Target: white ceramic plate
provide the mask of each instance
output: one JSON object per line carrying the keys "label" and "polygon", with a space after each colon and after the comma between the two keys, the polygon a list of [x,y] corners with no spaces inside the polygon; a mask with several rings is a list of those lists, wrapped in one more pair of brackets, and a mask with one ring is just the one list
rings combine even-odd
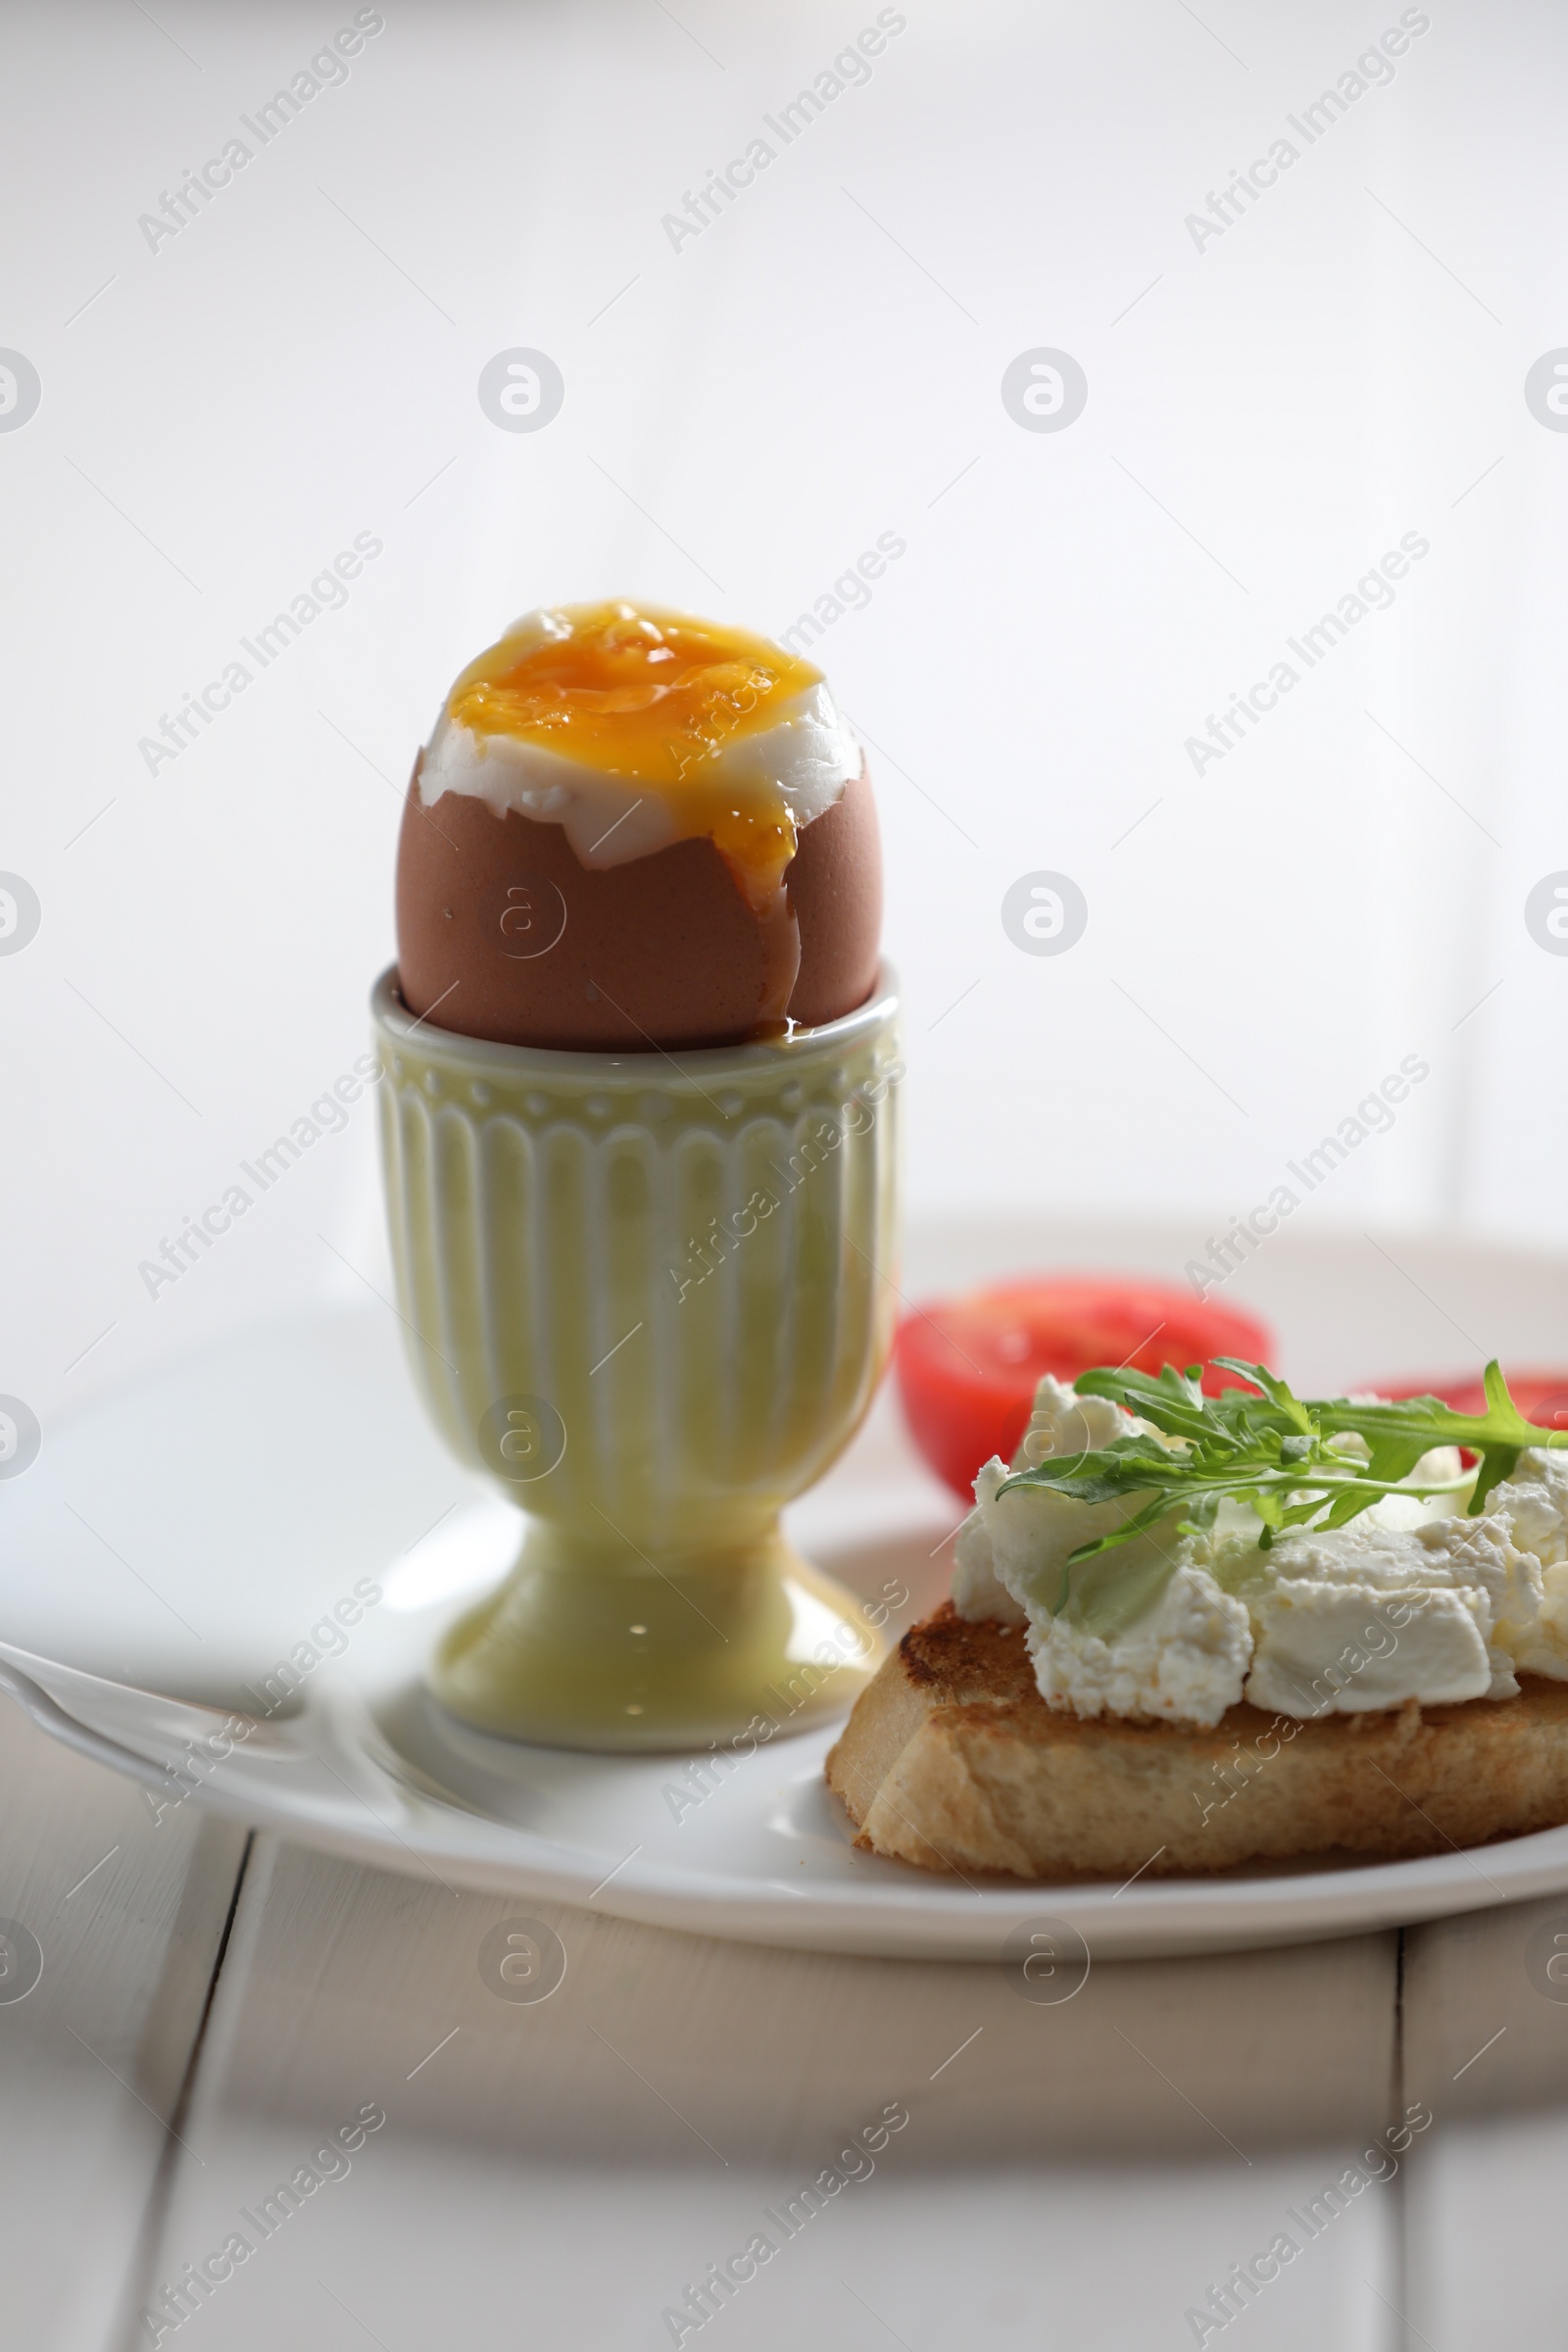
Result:
{"label": "white ceramic plate", "polygon": [[[194,1802],[353,1857],[459,1886],[567,1899],[653,1924],[747,1940],[863,1954],[998,1959],[1011,1932],[1049,1917],[1078,1930],[1094,1955],[1169,1954],[1326,1937],[1568,1888],[1568,1829],[1423,1861],[1250,1872],[1108,1886],[967,1886],[859,1853],[820,1776],[831,1730],[788,1736],[694,1784],[685,1757],[605,1758],[512,1744],[466,1731],[427,1698],[419,1671],[444,1622],[511,1561],[518,1523],[449,1461],[416,1404],[389,1316],[325,1311],[252,1333],[60,1421],[26,1474],[0,1482],[0,1685],[58,1738],[146,1782],[150,1804]],[[797,1542],[868,1596],[902,1586],[893,1631],[928,1606],[945,1586],[953,1504],[908,1453],[886,1396],[849,1457],[792,1518]],[[301,1644],[334,1646],[330,1612],[364,1580],[384,1595],[302,1680],[298,1691],[220,1757],[202,1744],[237,1711],[256,1719],[270,1670]],[[1387,1361],[1432,1364],[1433,1338],[1404,1333]]]}

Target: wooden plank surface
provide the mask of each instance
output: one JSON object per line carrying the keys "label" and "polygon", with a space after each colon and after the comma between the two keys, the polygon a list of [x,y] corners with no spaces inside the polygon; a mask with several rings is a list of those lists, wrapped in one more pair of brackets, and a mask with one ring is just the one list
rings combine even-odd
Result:
{"label": "wooden plank surface", "polygon": [[[0,1917],[13,1924],[0,1954],[0,2205],[5,2234],[4,2341],[33,2352],[103,2352],[123,2311],[179,2102],[197,2040],[246,1842],[244,1834],[182,1805],[156,1815],[137,1787],[55,1744],[8,1702],[0,1706]],[[16,1998],[31,1977],[34,1946],[42,1959],[41,1976]]]}
{"label": "wooden plank surface", "polygon": [[1561,2218],[1568,2180],[1568,1898],[1560,1896],[1432,1924],[1407,1936],[1403,2005],[1405,2073],[1412,2093],[1430,2101],[1436,2120],[1406,2187],[1408,2304],[1412,2346],[1424,2338],[1437,2352],[1455,2352],[1492,2337],[1505,2319],[1508,2339],[1540,2348],[1568,2345],[1568,2242]]}
{"label": "wooden plank surface", "polygon": [[[1113,2348],[1192,2344],[1191,2309],[1284,2231],[1299,2251],[1244,2315],[1248,2333],[1268,2346],[1383,2347],[1397,2282],[1396,2191],[1378,2183],[1345,2197],[1316,2233],[1290,2220],[1394,2117],[1396,1938],[1382,1936],[1266,1954],[1101,1966],[1065,2000],[1034,2001],[1001,1969],[783,1953],[683,1936],[560,1906],[452,1893],[428,1880],[384,1875],[259,1839],[216,1999],[153,2276],[172,2285],[240,2235],[246,2253],[176,2328],[140,2321],[124,2342],[172,2341],[188,2328],[231,2351],[378,2341],[389,2352],[462,2336],[553,2345],[656,2345],[720,2338],[749,2352],[783,2346],[1093,2343]],[[505,1998],[495,1955],[508,1931],[524,1938],[525,1970],[561,1940],[565,1977],[543,2000]],[[760,2234],[774,2249],[705,2320],[687,2291]],[[352,2151],[331,2151],[330,2134],[367,2114],[385,2117]]]}
{"label": "wooden plank surface", "polygon": [[[662,2344],[719,2335],[738,2347],[988,2344],[1178,2345],[1241,2332],[1257,2345],[1459,2351],[1506,2315],[1522,2341],[1568,2341],[1568,2267],[1557,2218],[1568,2140],[1568,1899],[1494,1909],[1406,1933],[1400,2003],[1393,1936],[1269,1953],[1096,1967],[1070,2000],[1029,2001],[1001,1970],[778,1953],[666,1934],[578,1910],[450,1893],[432,1880],[381,1875],[262,1838],[249,1865],[187,2105],[177,2112],[239,1867],[241,1836],[183,1807],[156,1822],[136,1788],[57,1748],[10,1709],[0,1710],[0,1914],[36,1935],[45,1968],[26,1999],[0,2001],[0,2194],[6,2219],[8,2341],[85,2352],[198,2332],[224,2350],[379,2340],[391,2352],[440,2339],[453,2324],[549,2343]],[[565,1978],[544,2001],[502,1998],[492,1939],[525,1913],[563,1943]],[[150,2328],[136,2315],[241,2229],[256,2250],[178,2328]],[[1301,2251],[1221,2328],[1188,2316],[1284,2230]],[[1364,2153],[1410,2103],[1433,2115],[1397,2173],[1322,2209],[1326,2185],[1387,2164]],[[706,2321],[688,2291],[761,2231],[777,2248]],[[305,2164],[327,2178],[263,2233],[252,2217]],[[367,2106],[387,2118],[350,2153],[319,2151]],[[800,2193],[828,2167],[844,2184],[805,2213]],[[889,2106],[909,2119],[875,2147]]]}

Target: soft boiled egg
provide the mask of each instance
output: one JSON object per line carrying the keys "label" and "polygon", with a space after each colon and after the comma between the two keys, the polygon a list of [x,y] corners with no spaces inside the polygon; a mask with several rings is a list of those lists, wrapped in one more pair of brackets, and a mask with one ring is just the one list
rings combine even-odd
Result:
{"label": "soft boiled egg", "polygon": [[862,752],[818,669],[755,633],[622,600],[529,612],[461,673],[414,768],[399,846],[397,916],[401,991],[412,1011],[461,1033],[523,1045],[625,1050],[727,1043],[834,1019],[865,1000],[876,980],[881,906],[880,845]]}

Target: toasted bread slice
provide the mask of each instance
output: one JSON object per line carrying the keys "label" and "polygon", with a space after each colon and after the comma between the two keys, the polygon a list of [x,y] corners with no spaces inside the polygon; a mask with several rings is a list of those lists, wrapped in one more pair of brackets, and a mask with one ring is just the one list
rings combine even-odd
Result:
{"label": "toasted bread slice", "polygon": [[1525,1676],[1517,1698],[1290,1720],[1237,1704],[1212,1731],[1180,1724],[1080,1719],[1049,1708],[1037,1689],[1022,1628],[959,1619],[950,1602],[908,1632],[860,1696],[827,1763],[827,1778],[858,1831],[858,1845],[933,1870],[1059,1880],[1217,1871],[1246,1861],[1309,1855],[1336,1848],[1396,1859],[1452,1849],[1568,1822],[1568,1685]]}

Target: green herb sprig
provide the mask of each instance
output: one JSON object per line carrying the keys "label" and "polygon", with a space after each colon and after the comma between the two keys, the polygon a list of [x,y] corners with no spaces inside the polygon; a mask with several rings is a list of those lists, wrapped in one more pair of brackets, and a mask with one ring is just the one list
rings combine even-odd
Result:
{"label": "green herb sprig", "polygon": [[[1495,1485],[1510,1476],[1524,1447],[1568,1447],[1568,1430],[1536,1428],[1520,1415],[1495,1359],[1486,1366],[1486,1413],[1465,1416],[1432,1395],[1375,1405],[1338,1398],[1301,1400],[1265,1366],[1221,1356],[1212,1360],[1250,1385],[1207,1397],[1200,1389],[1202,1367],[1165,1368],[1157,1378],[1125,1369],[1097,1368],[1076,1376],[1076,1393],[1107,1398],[1178,1443],[1169,1447],[1145,1430],[1114,1440],[1105,1447],[1052,1458],[1004,1479],[999,1493],[1038,1487],[1090,1504],[1138,1499],[1138,1509],[1110,1532],[1074,1549],[1066,1562],[1056,1615],[1069,1605],[1071,1570],[1149,1532],[1174,1508],[1186,1506],[1178,1534],[1210,1528],[1225,1498],[1247,1505],[1263,1522],[1258,1546],[1266,1551],[1278,1534],[1295,1527],[1339,1528],[1391,1493],[1424,1497],[1472,1487],[1467,1511],[1479,1514]],[[1455,1479],[1413,1485],[1410,1475],[1423,1455],[1440,1446],[1461,1446],[1479,1455],[1479,1467]],[[1344,1445],[1346,1439],[1361,1439],[1367,1451]]]}

